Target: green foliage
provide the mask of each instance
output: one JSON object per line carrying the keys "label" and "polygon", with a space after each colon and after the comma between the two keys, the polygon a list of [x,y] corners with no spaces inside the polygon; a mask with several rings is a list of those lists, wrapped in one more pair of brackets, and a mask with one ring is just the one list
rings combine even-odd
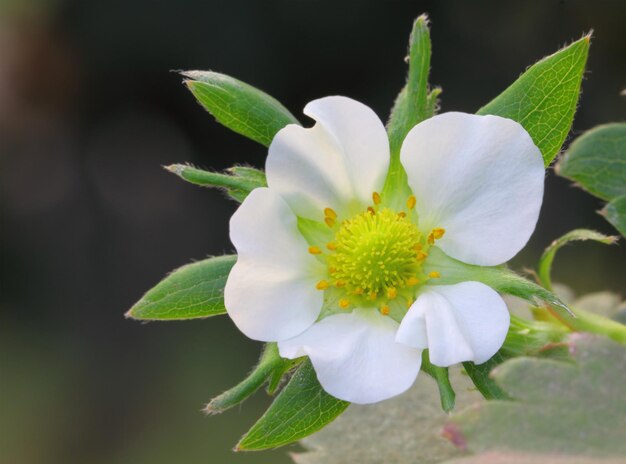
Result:
{"label": "green foliage", "polygon": [[600,243],[609,244],[614,244],[618,238],[613,236],[608,236],[592,230],[582,229],[577,229],[569,232],[553,242],[546,249],[541,257],[539,262],[538,275],[541,282],[545,289],[552,290],[551,273],[552,264],[555,256],[558,250],[567,244],[573,241],[583,241],[592,240]]}
{"label": "green foliage", "polygon": [[282,375],[293,364],[291,360],[284,359],[280,357],[276,343],[267,343],[258,364],[253,370],[244,380],[234,387],[214,398],[208,403],[204,411],[209,414],[217,414],[241,403],[260,388],[263,384],[270,380],[275,373]]}
{"label": "green foliage", "polygon": [[[620,232],[622,236],[626,237],[626,195],[623,195],[614,199],[607,204],[601,213],[607,220],[610,223]],[[626,179],[622,180],[626,183]]]}
{"label": "green foliage", "polygon": [[466,281],[476,281],[484,283],[501,293],[513,295],[532,302],[542,300],[555,307],[564,318],[569,319],[571,315],[571,311],[556,295],[531,281],[520,276],[504,266],[486,267],[467,264],[450,257],[437,247],[432,247],[429,257],[424,266],[425,272],[436,271],[440,272],[441,278],[437,279],[436,284],[441,285],[448,285]]}
{"label": "green foliage", "polygon": [[[352,405],[341,417],[321,431],[300,441],[307,451],[293,455],[294,462],[298,464],[433,464],[464,454],[441,436],[441,429],[449,417],[440,407],[440,396],[435,382],[426,375],[420,374],[414,385],[406,393],[379,403],[368,405]],[[457,390],[457,410],[483,401],[479,393],[473,388],[467,376],[462,375],[459,368],[450,368],[450,378]]]}
{"label": "green foliage", "polygon": [[387,126],[387,130],[389,135],[391,156],[389,170],[384,189],[384,194],[392,190],[396,195],[399,188],[406,188],[406,174],[400,162],[400,148],[405,137],[412,128],[420,122],[433,116],[437,108],[437,96],[441,93],[440,89],[429,91],[428,77],[430,69],[431,45],[427,15],[421,15],[415,20],[409,41],[409,54],[408,59],[409,67],[407,81],[395,100]]}
{"label": "green foliage", "polygon": [[193,184],[208,187],[215,187],[223,189],[226,193],[238,202],[242,202],[252,190],[259,187],[263,187],[267,186],[266,180],[264,172],[251,167],[237,166],[227,169],[231,174],[224,174],[202,170],[188,165],[180,164],[165,166],[165,169],[177,175],[183,179]]}
{"label": "green foliage", "polygon": [[572,143],[557,167],[558,174],[575,182],[590,193],[604,200],[609,201],[626,194],[626,123],[615,123],[598,126],[586,132]]}
{"label": "green foliage", "polygon": [[421,370],[431,376],[437,383],[439,391],[442,410],[448,412],[452,411],[455,406],[455,402],[456,394],[450,382],[449,377],[448,368],[441,367],[433,365],[429,359],[428,349],[422,352],[422,361]]}
{"label": "green foliage", "polygon": [[500,95],[479,110],[478,114],[492,114],[512,119],[518,122],[526,129],[541,152],[546,166],[556,157],[571,127],[580,91],[581,82],[590,46],[590,34],[563,49],[543,59],[532,66],[528,70]]}
{"label": "green foliage", "polygon": [[187,78],[184,82],[200,104],[222,124],[237,133],[247,137],[265,146],[269,146],[276,133],[288,124],[299,124],[298,120],[277,100],[258,89],[227,75],[209,71],[189,71],[181,74]]}
{"label": "green foliage", "polygon": [[494,380],[490,375],[494,368],[503,362],[510,358],[502,349],[485,363],[478,365],[472,362],[464,362],[463,366],[466,372],[480,393],[487,399],[497,399],[504,400],[508,399],[508,395]]}
{"label": "green foliage", "polygon": [[[575,363],[533,358],[516,358],[501,365],[492,374],[496,382],[514,401],[490,401],[457,415],[446,429],[446,435],[461,447],[473,453],[492,452],[520,452],[524,454],[548,454],[558,456],[578,456],[623,458],[626,453],[626,442],[623,437],[626,426],[626,403],[622,389],[626,381],[626,348],[605,339],[578,335],[571,338],[569,351]],[[547,462],[539,460],[531,462]]]}
{"label": "green foliage", "polygon": [[571,180],[590,193],[609,202],[600,213],[626,238],[626,123],[614,123],[599,126],[587,132],[573,142],[558,165],[556,170],[558,174]]}
{"label": "green foliage", "polygon": [[259,450],[277,447],[294,442],[319,430],[338,416],[348,407],[349,403],[335,398],[324,391],[318,382],[314,369],[308,359],[297,370],[289,382],[280,393],[270,407],[259,420],[238,443],[236,450]]}
{"label": "green foliage", "polygon": [[218,256],[183,266],[175,270],[149,291],[126,313],[127,317],[140,320],[179,320],[209,317],[225,313],[223,293],[227,277],[236,260],[236,256]]}

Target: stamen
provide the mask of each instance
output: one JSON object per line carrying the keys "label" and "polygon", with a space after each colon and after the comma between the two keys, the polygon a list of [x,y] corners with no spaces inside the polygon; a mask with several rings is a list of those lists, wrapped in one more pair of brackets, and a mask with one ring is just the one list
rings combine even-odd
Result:
{"label": "stamen", "polygon": [[326,246],[329,250],[334,251],[337,249],[337,245],[335,243],[331,242],[330,242],[326,244]]}
{"label": "stamen", "polygon": [[350,305],[350,301],[346,298],[343,298],[339,300],[339,305],[342,309],[346,309]]}
{"label": "stamen", "polygon": [[359,287],[358,287],[354,290],[354,294],[359,295],[363,294],[364,292],[363,288]]}
{"label": "stamen", "polygon": [[390,311],[390,310],[389,306],[385,305],[386,306],[382,306],[380,309],[381,314],[385,316],[389,315]]}
{"label": "stamen", "polygon": [[374,204],[377,205],[381,203],[381,197],[379,193],[377,192],[373,192],[372,197]]}
{"label": "stamen", "polygon": [[323,290],[327,288],[328,288],[329,284],[328,281],[324,280],[320,280],[316,285],[316,289],[319,290]]}
{"label": "stamen", "polygon": [[416,203],[416,198],[414,195],[410,195],[407,201],[407,207],[408,209],[412,209],[415,207]]}
{"label": "stamen", "polygon": [[437,271],[431,271],[428,275],[428,277],[433,278],[440,278],[441,276],[441,274]]}
{"label": "stamen", "polygon": [[377,292],[376,291],[372,291],[371,293],[370,291],[369,297],[372,301],[376,299],[377,295]]}
{"label": "stamen", "polygon": [[345,281],[341,280],[337,280],[335,281],[335,285],[337,288],[341,288],[345,286],[346,285]]}
{"label": "stamen", "polygon": [[418,243],[413,246],[413,249],[417,251],[421,251],[423,249],[423,245],[420,243]]}
{"label": "stamen", "polygon": [[393,299],[397,297],[397,289],[392,287],[387,290],[387,296],[389,299]]}
{"label": "stamen", "polygon": [[404,218],[406,217],[406,213],[404,212],[399,212],[398,215],[400,218]]}
{"label": "stamen", "polygon": [[406,282],[407,286],[412,286],[417,285],[420,281],[421,280],[416,277],[412,277],[408,279],[407,280]]}
{"label": "stamen", "polygon": [[324,221],[328,226],[328,227],[332,228],[335,224],[335,219],[329,216],[327,216]]}
{"label": "stamen", "polygon": [[367,208],[367,210],[371,215],[375,215],[375,211],[371,206]]}
{"label": "stamen", "polygon": [[443,237],[445,233],[445,229],[443,228],[437,227],[439,228],[434,228],[431,233],[432,233],[434,238],[437,240]]}
{"label": "stamen", "polygon": [[321,254],[322,252],[322,250],[317,246],[311,246],[307,249],[309,253],[314,255]]}
{"label": "stamen", "polygon": [[324,212],[325,217],[333,219],[336,219],[337,217],[337,213],[331,208],[326,208],[325,207]]}
{"label": "stamen", "polygon": [[420,262],[425,260],[427,258],[428,254],[422,251],[418,251],[416,255],[416,260]]}

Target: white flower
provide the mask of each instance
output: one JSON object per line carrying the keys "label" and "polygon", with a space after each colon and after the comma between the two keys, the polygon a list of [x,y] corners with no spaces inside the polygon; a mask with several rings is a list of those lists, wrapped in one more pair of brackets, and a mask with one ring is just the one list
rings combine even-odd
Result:
{"label": "white flower", "polygon": [[464,282],[453,285],[438,285],[439,272],[423,270],[434,247],[465,263],[487,266],[505,263],[525,245],[536,225],[543,195],[544,166],[540,152],[521,125],[505,118],[457,113],[440,114],[413,127],[404,141],[399,156],[409,184],[383,190],[390,163],[389,141],[384,126],[371,109],[351,99],[336,96],[314,100],[303,111],[317,122],[311,129],[289,124],[276,135],[269,149],[266,167],[268,188],[254,189],[231,218],[230,235],[239,257],[229,276],[225,290],[225,305],[236,326],[251,339],[278,342],[281,357],[309,356],[323,388],[335,397],[355,403],[372,403],[400,394],[411,386],[420,370],[422,350],[428,348],[432,364],[446,366],[464,361],[485,362],[501,347],[509,327],[509,315],[505,303],[493,289],[479,282]]}

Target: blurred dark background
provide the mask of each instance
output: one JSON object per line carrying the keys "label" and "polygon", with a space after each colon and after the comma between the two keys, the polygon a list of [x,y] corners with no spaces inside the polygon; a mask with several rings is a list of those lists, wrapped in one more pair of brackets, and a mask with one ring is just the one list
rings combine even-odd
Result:
{"label": "blurred dark background", "polygon": [[[241,379],[258,357],[259,346],[238,333],[227,317],[191,322],[142,324],[124,319],[123,313],[170,270],[195,259],[231,251],[226,224],[236,205],[217,192],[188,185],[160,168],[164,164],[187,161],[207,168],[222,169],[239,162],[262,167],[266,150],[220,126],[196,104],[172,69],[210,69],[230,74],[272,93],[297,115],[309,100],[331,94],[349,95],[372,106],[383,119],[404,79],[407,41],[413,18],[425,11],[431,15],[434,57],[431,82],[443,86],[443,109],[473,112],[500,92],[529,65],[593,28],[595,32],[580,105],[574,124],[574,136],[600,123],[624,119],[624,100],[618,95],[626,85],[626,2],[541,0],[520,2],[414,1],[361,2],[286,0],[244,1],[156,0],[0,0],[0,460],[3,464],[60,463],[288,463],[286,450],[260,454],[232,454],[231,448],[269,402],[262,394],[222,416],[208,418],[199,413],[204,402]],[[544,245],[574,227],[589,227],[615,233],[596,213],[602,203],[550,173],[541,220],[530,245],[512,263],[516,268],[533,267]],[[583,293],[602,289],[623,290],[625,248],[585,244],[563,251],[555,265],[556,279]]]}

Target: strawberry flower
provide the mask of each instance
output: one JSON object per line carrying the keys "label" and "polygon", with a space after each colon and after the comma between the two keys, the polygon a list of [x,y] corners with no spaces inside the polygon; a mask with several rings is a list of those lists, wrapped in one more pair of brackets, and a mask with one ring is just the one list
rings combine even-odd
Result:
{"label": "strawberry flower", "polygon": [[309,357],[322,387],[334,397],[359,404],[378,402],[406,391],[413,383],[421,368],[422,350],[428,349],[431,363],[443,367],[466,361],[482,363],[491,358],[504,343],[509,324],[509,311],[497,292],[483,283],[471,281],[441,286],[441,272],[433,267],[431,257],[440,252],[470,265],[493,266],[507,262],[526,244],[535,227],[543,198],[544,160],[528,133],[516,122],[500,117],[448,112],[419,123],[407,134],[400,151],[400,161],[406,175],[389,188],[390,149],[386,130],[374,112],[365,105],[345,97],[332,96],[310,102],[303,111],[317,122],[311,129],[289,124],[277,134],[270,145],[266,166],[268,187],[253,190],[231,218],[230,235],[239,257],[228,278],[224,293],[226,310],[239,329],[251,339],[278,343],[280,355],[286,358]]}

